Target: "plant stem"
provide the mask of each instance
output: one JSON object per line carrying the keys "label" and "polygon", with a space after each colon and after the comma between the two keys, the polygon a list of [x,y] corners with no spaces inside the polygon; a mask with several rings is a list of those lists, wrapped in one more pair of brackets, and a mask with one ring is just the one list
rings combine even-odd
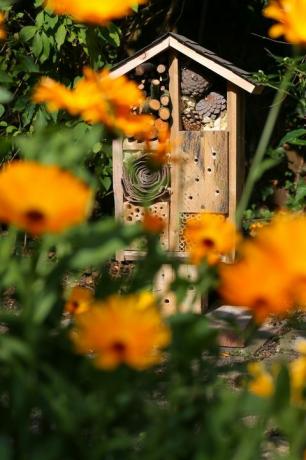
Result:
{"label": "plant stem", "polygon": [[247,208],[254,186],[258,179],[258,169],[263,159],[270,141],[275,125],[283,103],[287,95],[286,92],[290,83],[294,70],[292,65],[288,70],[283,79],[273,101],[272,107],[270,111],[263,131],[250,169],[240,201],[237,209],[236,220],[237,227],[240,227],[244,211]]}

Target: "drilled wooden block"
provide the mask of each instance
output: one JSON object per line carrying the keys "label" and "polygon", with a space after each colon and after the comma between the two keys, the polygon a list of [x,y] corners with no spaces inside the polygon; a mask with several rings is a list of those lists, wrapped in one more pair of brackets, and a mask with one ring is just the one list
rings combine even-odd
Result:
{"label": "drilled wooden block", "polygon": [[[152,215],[160,217],[164,221],[165,225],[164,229],[160,236],[161,245],[165,250],[169,250],[169,239],[168,235],[169,231],[169,202],[157,202],[149,207],[149,211],[153,214]],[[123,218],[126,223],[134,223],[143,221],[144,213],[144,208],[140,206],[134,205],[129,202],[124,202],[123,207]],[[130,249],[137,249],[142,250],[144,245],[141,241],[134,246]]]}
{"label": "drilled wooden block", "polygon": [[[170,266],[164,265],[157,275],[154,285],[154,290],[161,299],[162,308],[164,315],[171,315],[178,311],[183,312],[203,313],[204,300],[199,296],[195,296],[195,290],[192,285],[189,291],[181,305],[177,306],[175,296],[171,290],[171,284],[174,279],[174,274],[173,270]],[[180,276],[184,277],[189,280],[193,281],[197,275],[196,267],[185,264],[181,264],[179,272]]]}
{"label": "drilled wooden block", "polygon": [[181,155],[184,159],[183,169],[179,186],[182,199],[179,204],[179,211],[186,213],[198,213],[204,211],[209,212],[222,213],[226,214],[228,210],[229,185],[228,180],[228,132],[224,131],[203,131],[201,132],[181,132],[179,138]]}

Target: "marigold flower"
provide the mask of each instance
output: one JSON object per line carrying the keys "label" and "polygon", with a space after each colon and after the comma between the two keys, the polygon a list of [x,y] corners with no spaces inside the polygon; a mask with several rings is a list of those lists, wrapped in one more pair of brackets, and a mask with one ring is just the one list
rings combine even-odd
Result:
{"label": "marigold flower", "polygon": [[165,222],[160,216],[152,214],[152,212],[145,210],[142,224],[145,230],[149,232],[154,234],[158,234],[162,232],[164,230],[165,226]]}
{"label": "marigold flower", "polygon": [[76,317],[75,322],[75,327],[72,332],[71,337],[78,352],[82,354],[92,354],[97,366],[106,370],[112,370],[121,364],[125,364],[138,370],[142,370],[159,363],[162,357],[161,349],[167,346],[170,341],[170,330],[162,320],[161,316],[156,306],[156,302],[152,293],[144,292],[125,296],[114,295],[101,302],[95,302],[88,311]]}
{"label": "marigold flower", "polygon": [[146,0],[91,0],[87,2],[83,0],[46,0],[46,7],[50,9],[55,13],[59,15],[68,15],[72,16],[74,20],[81,22],[89,23],[93,24],[104,25],[113,20],[121,18],[131,13],[132,11],[132,7],[138,4],[146,3]]}
{"label": "marigold flower", "polygon": [[91,208],[92,192],[88,186],[78,178],[54,165],[45,165],[30,161],[14,161],[5,166],[0,173],[0,221],[14,225],[34,235],[38,235],[46,233],[58,233],[85,220]]}
{"label": "marigold flower", "polygon": [[198,264],[202,262],[206,259],[208,264],[212,265],[216,264],[220,261],[221,255],[227,254],[234,249],[238,237],[233,224],[222,215],[216,214],[203,213],[192,217],[187,221],[184,233],[184,237],[187,244],[187,248],[190,254],[190,259],[193,264]]}
{"label": "marigold flower", "polygon": [[280,266],[275,259],[266,251],[253,242],[245,242],[242,248],[242,258],[237,263],[230,265],[222,265],[220,268],[220,284],[219,291],[224,299],[231,305],[249,307],[253,312],[257,321],[261,322],[267,318],[270,314],[281,315],[287,314],[292,306],[292,302],[290,292],[288,288],[288,276],[285,267]]}
{"label": "marigold flower", "polygon": [[264,397],[269,397],[273,395],[274,391],[274,383],[272,375],[268,372],[263,364],[258,362],[253,362],[248,365],[248,370],[251,377],[252,378],[248,385],[249,391],[257,396]]}
{"label": "marigold flower", "polygon": [[306,46],[306,4],[305,0],[271,0],[267,7],[264,10],[264,15],[269,18],[276,20],[278,23],[274,25],[270,28],[269,35],[273,38],[284,36],[289,43]]}
{"label": "marigold flower", "polygon": [[5,22],[5,15],[4,13],[0,11],[0,40],[4,40],[7,36],[7,35],[4,24]]}
{"label": "marigold flower", "polygon": [[89,309],[92,302],[93,302],[94,298],[92,290],[88,288],[79,286],[73,287],[69,297],[65,305],[65,312],[72,314],[79,314],[83,313]]}
{"label": "marigold flower", "polygon": [[128,136],[143,136],[145,139],[147,135],[152,129],[153,119],[150,115],[135,115],[131,113],[130,106],[139,106],[143,101],[144,97],[142,93],[134,82],[130,81],[124,76],[115,78],[110,75],[108,70],[103,70],[99,72],[95,72],[88,68],[84,68],[84,78],[78,81],[73,89],[68,88],[61,84],[47,77],[42,78],[35,90],[33,96],[34,103],[46,103],[48,110],[54,111],[61,109],[66,110],[74,116],[79,115],[86,121],[90,123],[103,123],[113,130],[119,130],[123,132]]}

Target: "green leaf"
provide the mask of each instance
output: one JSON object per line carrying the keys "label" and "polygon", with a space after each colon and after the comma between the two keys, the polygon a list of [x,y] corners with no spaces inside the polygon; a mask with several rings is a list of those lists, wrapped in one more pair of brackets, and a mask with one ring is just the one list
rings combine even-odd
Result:
{"label": "green leaf", "polygon": [[302,129],[299,129],[291,131],[288,133],[281,139],[280,144],[281,145],[288,143],[295,145],[306,145],[306,139],[299,139],[302,137],[306,136],[306,129],[300,128]]}
{"label": "green leaf", "polygon": [[6,89],[2,87],[0,87],[0,103],[4,104],[10,102],[12,99],[12,94]]}
{"label": "green leaf", "polygon": [[5,108],[1,103],[0,105],[0,117],[2,117],[5,112]]}
{"label": "green leaf", "polygon": [[41,34],[41,38],[43,47],[42,53],[40,57],[40,61],[43,63],[44,62],[49,58],[50,52],[50,39],[44,32]]}
{"label": "green leaf", "polygon": [[67,33],[66,27],[62,24],[61,24],[57,30],[55,36],[55,40],[57,45],[57,49],[60,50],[65,41]]}
{"label": "green leaf", "polygon": [[20,36],[24,41],[28,41],[32,39],[36,33],[37,31],[37,27],[35,26],[26,26],[22,28],[20,32]]}
{"label": "green leaf", "polygon": [[40,34],[38,33],[37,33],[34,38],[32,46],[32,50],[35,56],[38,57],[39,57],[43,50],[43,42]]}

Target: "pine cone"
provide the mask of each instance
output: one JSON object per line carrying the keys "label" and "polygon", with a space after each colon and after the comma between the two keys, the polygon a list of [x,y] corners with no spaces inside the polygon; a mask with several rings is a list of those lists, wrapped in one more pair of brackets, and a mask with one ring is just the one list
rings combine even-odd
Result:
{"label": "pine cone", "polygon": [[196,110],[200,115],[202,119],[207,117],[213,119],[213,120],[217,118],[224,109],[225,111],[227,104],[226,99],[220,94],[215,92],[211,92],[205,98],[200,100],[196,105]]}
{"label": "pine cone", "polygon": [[209,88],[211,86],[211,82],[197,72],[197,71],[184,67],[183,66],[181,74],[181,89],[182,95],[195,97],[198,98],[202,96]]}

